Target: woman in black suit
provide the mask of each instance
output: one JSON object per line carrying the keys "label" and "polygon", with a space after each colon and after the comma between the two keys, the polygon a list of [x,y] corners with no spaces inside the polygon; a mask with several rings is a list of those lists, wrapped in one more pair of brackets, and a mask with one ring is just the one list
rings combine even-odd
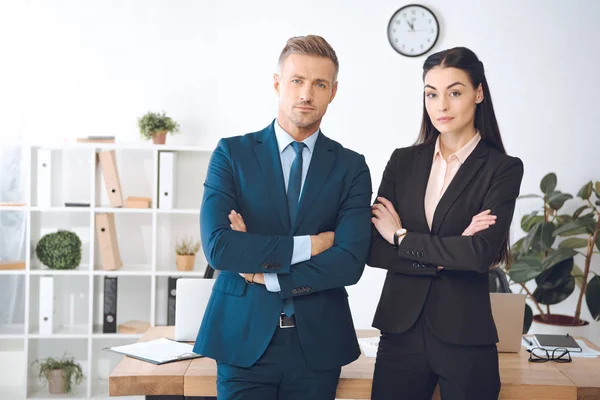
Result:
{"label": "woman in black suit", "polygon": [[431,55],[424,63],[424,109],[420,134],[416,145],[394,151],[385,169],[376,202],[373,206],[373,235],[368,265],[388,270],[373,325],[382,331],[373,379],[372,400],[398,399],[429,400],[438,381],[443,400],[473,399],[480,400],[497,399],[500,389],[496,343],[498,339],[490,305],[488,271],[490,267],[509,260],[508,234],[523,175],[523,165],[519,159],[507,155],[502,142],[483,65],[470,49],[454,48]]}

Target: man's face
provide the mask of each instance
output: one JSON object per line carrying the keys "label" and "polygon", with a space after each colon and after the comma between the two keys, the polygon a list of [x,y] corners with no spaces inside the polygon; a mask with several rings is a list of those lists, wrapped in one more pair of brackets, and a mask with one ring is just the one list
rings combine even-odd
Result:
{"label": "man's face", "polygon": [[291,54],[284,60],[279,73],[274,75],[274,87],[279,97],[279,106],[278,119],[283,128],[289,131],[292,127],[298,130],[317,130],[329,104],[335,96],[337,89],[337,81],[334,81],[336,72],[334,64],[329,58],[297,54]]}

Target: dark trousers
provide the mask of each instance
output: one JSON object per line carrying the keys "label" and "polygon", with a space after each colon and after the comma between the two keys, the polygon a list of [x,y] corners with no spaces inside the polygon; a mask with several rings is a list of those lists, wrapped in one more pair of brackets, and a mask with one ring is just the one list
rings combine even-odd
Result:
{"label": "dark trousers", "polygon": [[497,400],[500,389],[500,383],[496,345],[476,346],[457,345],[444,342],[433,335],[422,315],[412,328],[406,332],[398,334],[382,333],[378,350],[372,388],[372,400],[430,400],[437,383],[439,383],[442,400]]}
{"label": "dark trousers", "polygon": [[282,328],[278,327],[267,349],[260,359],[252,366],[248,368],[242,368],[218,362],[217,386],[218,400],[334,400],[341,368],[324,371],[313,371],[308,366],[303,355],[296,328]]}

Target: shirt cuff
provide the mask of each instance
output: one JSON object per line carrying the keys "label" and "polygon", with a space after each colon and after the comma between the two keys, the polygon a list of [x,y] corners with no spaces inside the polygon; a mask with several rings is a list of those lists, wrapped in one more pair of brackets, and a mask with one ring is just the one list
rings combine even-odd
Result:
{"label": "shirt cuff", "polygon": [[311,257],[312,247],[310,237],[310,235],[306,235],[304,236],[295,236],[293,244],[293,250],[291,262],[292,265],[309,260]]}
{"label": "shirt cuff", "polygon": [[278,274],[272,273],[264,273],[264,279],[265,285],[268,291],[271,292],[279,292],[282,290],[281,289],[277,275]]}

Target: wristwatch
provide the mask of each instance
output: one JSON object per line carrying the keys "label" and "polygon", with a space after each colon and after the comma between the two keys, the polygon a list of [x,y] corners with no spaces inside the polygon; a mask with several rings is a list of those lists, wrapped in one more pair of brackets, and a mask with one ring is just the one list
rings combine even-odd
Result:
{"label": "wristwatch", "polygon": [[403,228],[401,228],[394,232],[394,247],[398,248],[399,246],[399,238],[404,236],[407,234],[407,230]]}

